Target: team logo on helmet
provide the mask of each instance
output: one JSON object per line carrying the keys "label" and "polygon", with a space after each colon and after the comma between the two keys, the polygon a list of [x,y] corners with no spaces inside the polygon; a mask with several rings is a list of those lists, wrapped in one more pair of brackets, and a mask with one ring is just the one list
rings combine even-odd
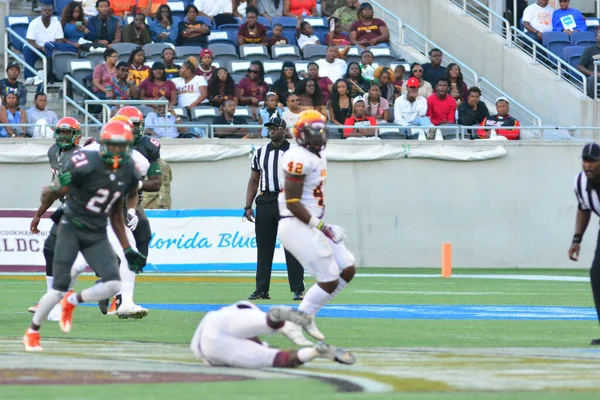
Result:
{"label": "team logo on helmet", "polygon": [[319,112],[315,110],[307,110],[300,113],[297,121],[293,128],[293,133],[298,144],[305,147],[313,152],[318,153],[325,147],[328,136],[328,130],[326,124],[326,118]]}
{"label": "team logo on helmet", "polygon": [[81,127],[79,122],[75,118],[69,117],[64,117],[59,120],[56,125],[54,129],[54,138],[55,142],[60,148],[65,150],[70,149],[78,145],[81,137]]}
{"label": "team logo on helmet", "polygon": [[144,127],[144,119],[143,115],[141,111],[135,107],[131,106],[126,106],[120,109],[119,109],[116,115],[119,116],[124,116],[128,118],[133,123],[134,127],[134,136],[135,142],[139,140],[143,137]]}
{"label": "team logo on helmet", "polygon": [[117,168],[128,160],[131,154],[131,146],[134,139],[130,121],[129,122],[118,119],[117,120],[109,121],[103,128],[100,135],[100,140],[101,148],[100,153],[105,162],[112,164],[113,169]]}

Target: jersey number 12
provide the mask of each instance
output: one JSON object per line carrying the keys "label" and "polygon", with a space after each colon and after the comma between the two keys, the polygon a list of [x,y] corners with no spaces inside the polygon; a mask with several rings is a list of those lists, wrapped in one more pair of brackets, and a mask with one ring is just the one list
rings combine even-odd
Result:
{"label": "jersey number 12", "polygon": [[[86,209],[96,213],[102,213],[102,208],[109,198],[110,192],[108,189],[98,189],[95,196],[91,197],[86,206]],[[120,197],[121,193],[117,191],[113,194],[112,198],[109,202],[104,209],[104,213],[108,214],[114,204]]]}

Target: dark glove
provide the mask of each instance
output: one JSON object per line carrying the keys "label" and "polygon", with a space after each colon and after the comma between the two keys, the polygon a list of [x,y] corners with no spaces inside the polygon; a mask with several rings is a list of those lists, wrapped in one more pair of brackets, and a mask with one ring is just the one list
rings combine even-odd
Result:
{"label": "dark glove", "polygon": [[145,256],[136,250],[130,247],[129,247],[124,250],[125,254],[128,264],[129,269],[137,274],[143,271],[144,266],[144,262],[147,258]]}

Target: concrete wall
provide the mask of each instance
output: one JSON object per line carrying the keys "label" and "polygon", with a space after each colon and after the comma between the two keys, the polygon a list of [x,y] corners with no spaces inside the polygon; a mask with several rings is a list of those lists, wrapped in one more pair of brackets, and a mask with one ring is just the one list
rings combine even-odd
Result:
{"label": "concrete wall", "polygon": [[[349,235],[348,245],[354,251],[360,266],[403,267],[434,267],[440,265],[441,242],[453,242],[455,267],[586,267],[590,265],[598,227],[597,218],[593,219],[584,241],[582,259],[578,264],[568,261],[566,254],[573,232],[576,204],[572,188],[575,174],[580,170],[580,144],[566,143],[506,143],[508,155],[504,158],[479,162],[453,162],[424,159],[406,159],[365,162],[330,162],[326,192],[327,211],[325,220],[345,227]],[[173,175],[172,190],[173,208],[230,208],[242,210],[249,173],[249,160],[246,156],[222,161],[172,163]],[[40,188],[49,181],[50,173],[47,164],[0,164],[5,193],[0,198],[0,208],[37,208]],[[412,142],[410,146],[417,147],[424,144]],[[470,147],[474,143],[455,144]]]}

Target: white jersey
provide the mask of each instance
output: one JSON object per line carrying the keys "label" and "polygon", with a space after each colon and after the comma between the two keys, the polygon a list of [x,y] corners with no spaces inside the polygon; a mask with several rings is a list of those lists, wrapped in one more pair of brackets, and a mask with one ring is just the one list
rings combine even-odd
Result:
{"label": "white jersey", "polygon": [[[326,181],[327,175],[327,161],[323,150],[319,156],[311,152],[304,147],[298,146],[288,150],[283,156],[280,161],[280,168],[283,173],[282,175],[288,174],[298,176],[304,176],[304,180],[303,191],[300,200],[302,204],[309,212],[313,216],[320,218],[324,215],[324,191],[323,187]],[[289,217],[294,215],[287,209],[286,196],[283,190],[279,195],[279,208],[281,217]]]}
{"label": "white jersey", "polygon": [[[142,177],[146,176],[148,170],[150,165],[149,161],[139,152],[136,150],[132,150],[131,156],[138,171]],[[82,148],[83,151],[100,151],[101,147],[100,143],[94,142]]]}

